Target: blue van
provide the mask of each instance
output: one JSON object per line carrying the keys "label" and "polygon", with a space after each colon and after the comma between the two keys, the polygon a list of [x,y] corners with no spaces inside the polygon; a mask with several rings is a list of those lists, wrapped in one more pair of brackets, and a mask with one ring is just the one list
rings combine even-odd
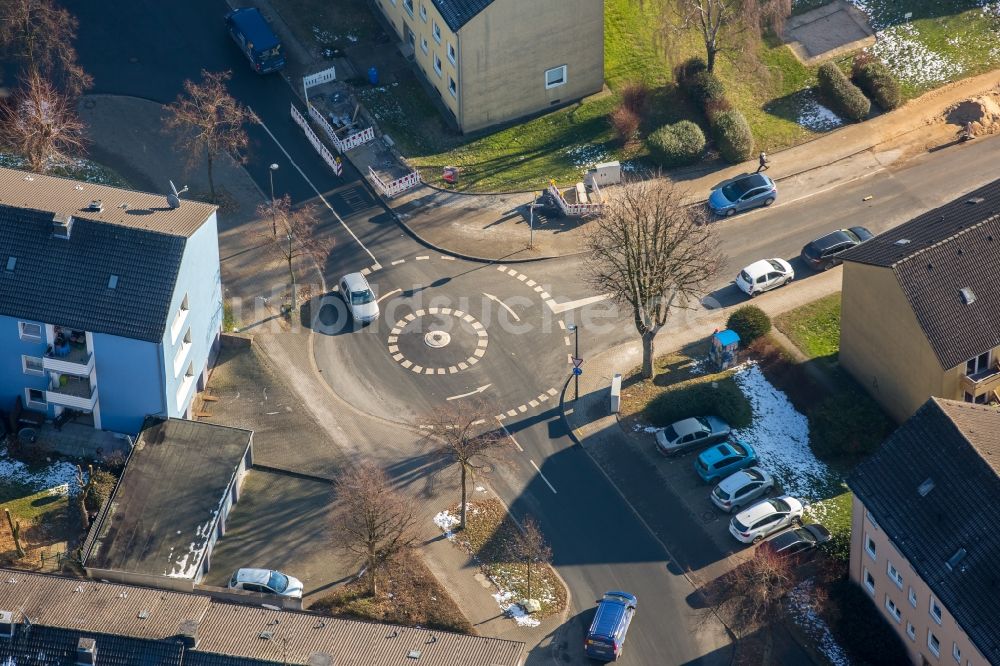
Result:
{"label": "blue van", "polygon": [[286,65],[282,45],[257,8],[250,7],[232,10],[226,16],[226,25],[231,36],[251,63],[256,73],[263,74],[282,69]]}
{"label": "blue van", "polygon": [[599,600],[596,612],[587,634],[584,645],[586,656],[604,661],[614,661],[621,655],[626,635],[637,606],[637,596],[623,591],[609,591]]}

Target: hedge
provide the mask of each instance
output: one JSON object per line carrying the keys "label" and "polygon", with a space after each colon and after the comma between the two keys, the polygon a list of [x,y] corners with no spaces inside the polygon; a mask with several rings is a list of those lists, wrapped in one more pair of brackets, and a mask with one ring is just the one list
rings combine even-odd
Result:
{"label": "hedge", "polygon": [[820,89],[839,115],[857,122],[864,120],[869,115],[871,103],[861,90],[848,79],[833,61],[825,63],[819,67],[817,74]]}
{"label": "hedge", "polygon": [[647,137],[647,145],[652,158],[665,168],[689,165],[699,160],[705,148],[705,137],[700,127],[696,124],[688,120],[683,120],[677,123],[661,127]]}
{"label": "hedge", "polygon": [[646,407],[643,415],[652,425],[662,427],[682,419],[696,416],[715,415],[721,418],[734,428],[745,428],[752,424],[752,409],[746,398],[729,374],[717,374],[704,376],[682,382],[654,398]]}
{"label": "hedge", "polygon": [[744,305],[733,312],[727,319],[727,327],[737,333],[740,337],[741,345],[745,347],[771,330],[771,321],[767,314],[760,308],[754,305]]}
{"label": "hedge", "polygon": [[111,494],[117,481],[116,477],[108,471],[102,470],[96,470],[94,473],[94,479],[85,499],[86,506],[89,511],[98,511]]}
{"label": "hedge", "polygon": [[902,93],[899,81],[883,63],[877,60],[871,59],[867,60],[856,60],[852,72],[854,82],[881,108],[887,111],[897,108],[902,102]]}
{"label": "hedge", "polygon": [[723,159],[734,164],[748,160],[754,152],[754,139],[747,121],[740,111],[733,109],[718,114],[712,120],[713,137]]}
{"label": "hedge", "polygon": [[725,99],[725,89],[723,84],[713,73],[706,71],[701,71],[695,73],[686,79],[684,86],[688,95],[704,112],[711,103]]}
{"label": "hedge", "polygon": [[826,459],[870,453],[874,452],[892,429],[891,423],[875,402],[859,390],[845,390],[824,400],[809,412],[809,429],[812,449],[819,458]]}
{"label": "hedge", "polygon": [[693,57],[684,61],[675,67],[674,72],[674,77],[677,84],[682,88],[686,90],[688,80],[694,75],[707,70],[707,64],[703,58],[699,57]]}

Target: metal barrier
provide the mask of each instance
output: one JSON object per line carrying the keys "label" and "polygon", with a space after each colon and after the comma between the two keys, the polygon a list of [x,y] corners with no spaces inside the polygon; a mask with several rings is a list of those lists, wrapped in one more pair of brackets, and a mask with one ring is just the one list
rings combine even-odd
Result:
{"label": "metal barrier", "polygon": [[421,179],[418,171],[414,171],[400,178],[387,183],[381,179],[373,169],[369,165],[368,172],[373,182],[378,188],[384,196],[390,197],[412,188],[421,183]]}
{"label": "metal barrier", "polygon": [[342,154],[353,148],[357,147],[374,139],[374,129],[371,127],[351,135],[344,139],[339,138],[333,129],[323,116],[321,112],[313,106],[309,105],[308,110],[310,118],[319,125],[338,152]]}
{"label": "metal barrier", "polygon": [[[600,214],[605,210],[605,204],[603,201],[599,203],[592,203],[580,204],[582,203],[571,204],[567,202],[561,191],[554,184],[550,184],[548,191],[553,197],[564,214],[568,216],[583,216]],[[604,197],[598,191],[599,196]]]}
{"label": "metal barrier", "polygon": [[307,138],[314,148],[337,176],[342,176],[343,166],[339,157],[334,156],[324,144],[320,140],[309,125],[307,121],[292,103],[291,108],[291,117],[303,130]]}

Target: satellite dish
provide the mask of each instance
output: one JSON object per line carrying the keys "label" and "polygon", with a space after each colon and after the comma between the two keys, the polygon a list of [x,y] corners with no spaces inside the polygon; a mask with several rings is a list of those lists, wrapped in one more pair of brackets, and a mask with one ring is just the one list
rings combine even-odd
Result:
{"label": "satellite dish", "polygon": [[168,206],[172,209],[178,209],[181,205],[180,195],[189,190],[188,186],[184,186],[179,192],[171,179],[170,181],[169,181],[172,193],[166,195],[166,199]]}

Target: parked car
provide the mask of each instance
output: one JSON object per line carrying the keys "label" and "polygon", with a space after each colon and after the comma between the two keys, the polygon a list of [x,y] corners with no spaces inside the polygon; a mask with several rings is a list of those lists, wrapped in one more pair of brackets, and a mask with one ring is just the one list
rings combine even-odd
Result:
{"label": "parked car", "polygon": [[785,285],[794,279],[794,271],[791,265],[783,259],[773,258],[752,263],[741,270],[736,279],[735,283],[738,288],[752,297],[760,293]]}
{"label": "parked car", "polygon": [[832,232],[807,244],[802,250],[801,255],[804,262],[811,268],[815,270],[826,270],[841,263],[838,257],[841,253],[874,237],[872,233],[864,227],[857,226]]}
{"label": "parked car", "polygon": [[785,528],[794,523],[801,524],[801,518],[803,511],[803,504],[797,499],[788,495],[760,501],[741,512],[731,519],[730,526],[730,532],[738,540],[744,543],[757,543],[767,536]]}
{"label": "parked car", "polygon": [[730,216],[738,212],[761,206],[770,206],[777,198],[777,189],[775,183],[765,174],[756,173],[740,176],[713,190],[708,200],[708,205],[712,212],[717,215]]}
{"label": "parked car", "polygon": [[365,276],[358,272],[346,275],[341,278],[339,288],[341,296],[344,300],[354,320],[363,324],[367,324],[379,319],[379,308],[374,294]]}
{"label": "parked car", "polygon": [[694,462],[694,468],[704,482],[709,483],[725,477],[739,470],[752,465],[757,461],[756,453],[752,446],[744,442],[731,439],[728,441],[703,451]]}
{"label": "parked car", "polygon": [[248,7],[233,10],[226,14],[226,24],[230,35],[250,62],[257,73],[264,74],[282,69],[286,63],[281,42],[257,8]]}
{"label": "parked car", "polygon": [[784,532],[773,537],[761,544],[760,548],[768,550],[782,557],[801,557],[812,552],[816,546],[828,542],[831,538],[829,531],[820,524],[807,524],[802,527]]}
{"label": "parked car", "polygon": [[683,419],[670,425],[655,434],[658,450],[665,455],[676,455],[698,447],[706,446],[727,439],[731,431],[729,425],[717,417],[713,416],[707,416]]}
{"label": "parked car", "polygon": [[241,568],[234,573],[228,584],[228,588],[239,590],[272,594],[301,599],[303,591],[303,583],[295,578],[274,570],[254,568]]}
{"label": "parked car", "polygon": [[586,636],[584,644],[585,654],[589,657],[605,661],[612,661],[621,656],[624,643],[628,629],[636,611],[637,597],[631,593],[620,591],[610,591],[605,593],[602,599],[597,600],[597,609]]}
{"label": "parked car", "polygon": [[757,466],[752,466],[738,471],[723,479],[713,490],[710,496],[713,503],[724,511],[729,512],[753,502],[766,494],[774,488],[775,482],[770,473]]}

